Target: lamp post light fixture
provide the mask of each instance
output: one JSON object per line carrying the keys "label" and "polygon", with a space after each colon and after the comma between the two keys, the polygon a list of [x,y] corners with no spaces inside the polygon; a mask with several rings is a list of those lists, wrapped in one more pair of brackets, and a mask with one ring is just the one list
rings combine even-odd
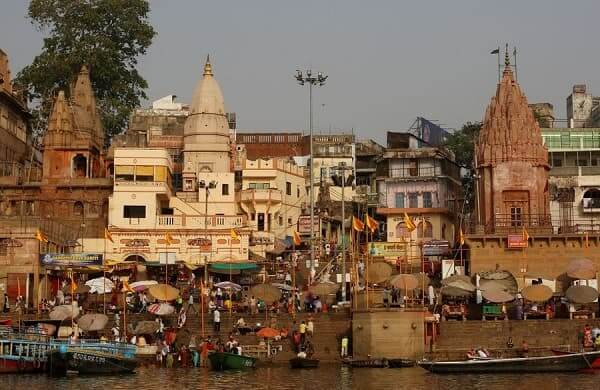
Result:
{"label": "lamp post light fixture", "polygon": [[316,76],[313,76],[312,70],[308,69],[304,74],[301,70],[296,70],[295,78],[301,87],[308,83],[309,89],[309,126],[310,148],[309,169],[310,167],[310,267],[311,283],[315,273],[315,254],[314,215],[314,183],[313,160],[313,118],[312,95],[312,86],[323,86],[328,77],[321,72],[318,72]]}

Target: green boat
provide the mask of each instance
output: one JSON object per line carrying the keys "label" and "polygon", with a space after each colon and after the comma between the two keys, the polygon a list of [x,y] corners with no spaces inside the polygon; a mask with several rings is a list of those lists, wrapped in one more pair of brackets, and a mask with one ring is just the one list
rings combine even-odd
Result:
{"label": "green boat", "polygon": [[222,352],[213,352],[208,355],[213,370],[220,370],[254,368],[256,364],[257,359],[251,356],[239,355],[230,353]]}

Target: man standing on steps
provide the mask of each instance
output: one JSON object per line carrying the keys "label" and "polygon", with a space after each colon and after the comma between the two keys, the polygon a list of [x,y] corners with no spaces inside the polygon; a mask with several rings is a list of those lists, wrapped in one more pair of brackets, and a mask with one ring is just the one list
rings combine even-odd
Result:
{"label": "man standing on steps", "polygon": [[214,331],[215,332],[220,332],[220,313],[217,307],[213,312]]}
{"label": "man standing on steps", "polygon": [[194,305],[194,290],[191,288],[190,288],[188,300],[188,306],[187,311],[191,316],[191,312],[192,310],[197,314],[199,314],[198,310]]}

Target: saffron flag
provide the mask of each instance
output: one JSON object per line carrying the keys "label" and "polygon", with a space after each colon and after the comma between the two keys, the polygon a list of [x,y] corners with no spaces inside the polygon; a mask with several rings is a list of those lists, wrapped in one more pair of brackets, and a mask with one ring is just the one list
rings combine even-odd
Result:
{"label": "saffron flag", "polygon": [[38,241],[47,243],[48,242],[48,238],[46,234],[45,234],[39,229],[37,229],[36,234],[36,238]]}
{"label": "saffron flag", "polygon": [[74,278],[73,273],[71,273],[71,293],[73,294],[76,290],[78,286],[77,285]]}
{"label": "saffron flag", "polygon": [[128,281],[124,280],[126,281],[123,281],[123,290],[130,292],[136,292],[131,287],[128,282]]}
{"label": "saffron flag", "polygon": [[167,245],[170,245],[174,243],[174,240],[172,236],[168,231],[165,235],[165,240]]}
{"label": "saffron flag", "polygon": [[459,241],[461,246],[463,246],[465,243],[465,238],[464,233],[462,229],[463,228],[460,228],[459,235]]}
{"label": "saffron flag", "polygon": [[365,226],[363,222],[357,218],[356,219],[353,215],[352,220],[352,228],[356,231],[358,232],[363,231]]}
{"label": "saffron flag", "polygon": [[373,233],[379,228],[379,222],[378,222],[373,218],[367,215],[366,218],[366,224],[370,231]]}
{"label": "saffron flag", "polygon": [[416,228],[416,226],[410,217],[405,213],[404,214],[404,222],[408,231],[411,232],[415,230]]}
{"label": "saffron flag", "polygon": [[528,233],[528,232],[524,226],[523,229],[522,235],[523,241],[528,242],[528,241],[530,237]]}
{"label": "saffron flag", "polygon": [[294,231],[293,234],[293,239],[294,245],[299,246],[302,242],[300,236],[297,231]]}
{"label": "saffron flag", "polygon": [[106,227],[104,230],[104,238],[107,240],[111,241],[113,244],[114,242],[112,235],[108,230]]}
{"label": "saffron flag", "polygon": [[231,230],[230,228],[230,234],[232,239],[234,239],[238,240],[239,238],[239,237],[236,231],[232,228]]}

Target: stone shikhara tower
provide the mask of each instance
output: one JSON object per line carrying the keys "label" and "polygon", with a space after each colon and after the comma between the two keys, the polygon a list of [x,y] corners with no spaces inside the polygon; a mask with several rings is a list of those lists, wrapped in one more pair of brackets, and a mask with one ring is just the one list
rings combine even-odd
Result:
{"label": "stone shikhara tower", "polygon": [[507,51],[505,58],[505,68],[496,92],[487,109],[480,133],[475,145],[475,162],[478,178],[478,223],[485,225],[485,232],[520,231],[520,226],[535,227],[547,227],[551,226],[549,203],[548,178],[548,152],[542,141],[541,131],[525,96],[514,78]]}

